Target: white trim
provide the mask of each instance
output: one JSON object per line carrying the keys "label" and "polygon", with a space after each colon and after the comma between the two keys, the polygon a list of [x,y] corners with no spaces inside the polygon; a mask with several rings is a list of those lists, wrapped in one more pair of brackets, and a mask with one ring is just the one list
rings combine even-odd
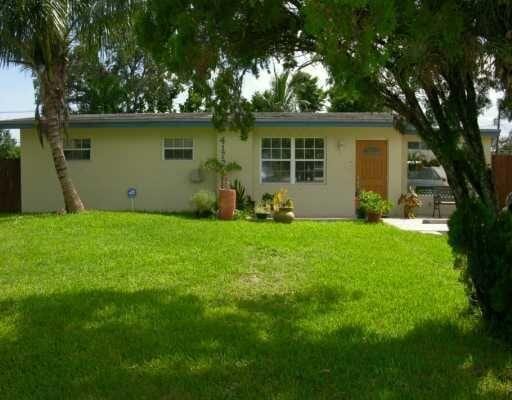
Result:
{"label": "white trim", "polygon": [[[171,136],[172,137],[167,136],[169,137],[162,137],[161,143],[162,155],[162,160],[165,161],[173,161],[177,162],[182,161],[195,161],[196,157],[196,142],[193,137]],[[171,150],[173,149],[190,150],[191,148],[192,152],[192,158],[190,159],[187,158],[183,159],[171,159],[173,158],[167,159],[165,156],[165,151],[167,150]],[[165,141],[170,139],[179,139],[186,140],[184,139],[192,140],[192,147],[165,147]]]}
{"label": "white trim", "polygon": [[[276,137],[265,137],[261,136],[260,139],[260,148],[259,152],[260,164],[260,171],[259,176],[260,184],[276,184],[287,185],[294,184],[294,178],[292,173],[292,169],[294,172],[293,162],[294,138],[285,136],[281,137],[282,136]],[[277,182],[264,182],[262,176],[263,166],[263,162],[290,162],[290,181],[288,182],[283,181]],[[283,139],[290,139],[290,159],[285,159],[263,158],[262,155],[263,146],[262,144],[264,139],[278,139],[282,140]],[[280,149],[282,150],[283,148],[281,145]],[[270,149],[272,152],[272,145]]]}
{"label": "white trim", "polygon": [[290,184],[295,185],[296,183],[296,169],[295,150],[295,144],[296,138],[291,138],[291,155],[290,164],[291,162],[290,169],[290,173],[291,175],[290,180]]}
{"label": "white trim", "polygon": [[[71,138],[63,140],[62,145],[64,156],[66,160],[66,162],[89,162],[93,160],[92,139],[89,137],[77,137],[75,138]],[[89,151],[89,159],[68,159],[65,155],[66,150],[67,151]],[[66,147],[66,141],[73,141],[75,140],[88,140],[89,142],[89,147],[79,147],[81,148],[73,147]]]}
{"label": "white trim", "polygon": [[[267,185],[277,184],[282,185],[304,185],[308,186],[315,185],[325,185],[327,182],[327,138],[318,136],[301,136],[297,137],[289,136],[261,136],[259,139],[259,160],[260,158],[259,167],[259,183]],[[322,139],[324,144],[323,149],[324,155],[324,159],[296,159],[296,139]],[[283,181],[277,182],[264,182],[262,177],[263,173],[263,162],[283,162],[290,162],[290,181],[288,182]],[[285,159],[263,158],[262,154],[263,148],[263,139],[290,139],[290,159]],[[297,182],[296,179],[296,165],[297,161],[302,162],[323,162],[323,182],[312,181],[308,182],[309,181]]]}
{"label": "white trim", "polygon": [[[326,178],[326,169],[327,171],[326,164],[327,166],[326,155],[327,151],[326,148],[327,140],[325,137],[321,137],[313,136],[315,137],[308,136],[306,137],[300,137],[294,138],[294,161],[293,165],[294,173],[294,184],[305,185],[321,185],[326,184],[327,179]],[[307,158],[297,159],[295,156],[295,141],[298,139],[304,139],[302,140],[311,139],[315,140],[318,139],[323,139],[323,155],[324,155],[323,159],[313,158],[315,159],[305,159]],[[321,182],[315,181],[308,181],[296,182],[296,176],[295,172],[297,162],[323,162],[323,179]],[[304,151],[306,151],[307,147],[304,147]],[[315,151],[316,149],[315,145],[313,151]]]}

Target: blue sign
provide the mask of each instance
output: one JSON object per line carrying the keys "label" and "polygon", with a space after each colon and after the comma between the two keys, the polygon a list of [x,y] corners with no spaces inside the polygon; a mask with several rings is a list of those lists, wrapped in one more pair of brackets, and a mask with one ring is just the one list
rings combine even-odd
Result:
{"label": "blue sign", "polygon": [[127,190],[127,194],[128,198],[132,199],[137,197],[137,189],[135,188],[130,188]]}

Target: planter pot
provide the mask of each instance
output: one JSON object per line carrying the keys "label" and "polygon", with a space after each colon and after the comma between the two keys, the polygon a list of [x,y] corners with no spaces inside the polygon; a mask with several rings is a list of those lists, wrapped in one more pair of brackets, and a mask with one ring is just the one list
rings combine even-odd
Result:
{"label": "planter pot", "polygon": [[366,218],[367,216],[367,222],[370,223],[377,223],[381,221],[381,214],[377,213],[372,213],[368,212]]}
{"label": "planter pot", "polygon": [[280,223],[292,223],[295,218],[295,215],[293,211],[293,208],[280,208],[278,212],[274,212],[273,217],[274,221]]}
{"label": "planter pot", "polygon": [[219,219],[224,220],[233,220],[234,214],[236,207],[236,191],[231,189],[219,189],[219,210],[218,215]]}
{"label": "planter pot", "polygon": [[268,219],[269,214],[267,213],[257,213],[255,214],[256,218],[256,219],[260,220],[264,220]]}

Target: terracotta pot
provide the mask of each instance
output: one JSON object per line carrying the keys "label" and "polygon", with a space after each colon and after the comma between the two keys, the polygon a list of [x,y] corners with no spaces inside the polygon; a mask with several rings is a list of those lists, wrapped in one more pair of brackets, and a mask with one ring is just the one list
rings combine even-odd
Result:
{"label": "terracotta pot", "polygon": [[231,189],[219,189],[218,194],[219,192],[219,210],[218,215],[219,219],[224,220],[232,220],[234,216],[234,212],[236,208],[236,191]]}
{"label": "terracotta pot", "polygon": [[280,208],[278,212],[274,212],[273,217],[274,221],[280,223],[292,223],[295,218],[295,215],[293,211],[293,208]]}
{"label": "terracotta pot", "polygon": [[377,213],[373,213],[369,212],[367,214],[367,222],[372,223],[377,223],[381,221],[381,214]]}

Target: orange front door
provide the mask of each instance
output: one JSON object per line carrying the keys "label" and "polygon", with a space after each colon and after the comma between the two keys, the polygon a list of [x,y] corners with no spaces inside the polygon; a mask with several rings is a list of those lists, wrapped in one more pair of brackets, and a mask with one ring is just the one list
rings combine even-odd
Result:
{"label": "orange front door", "polygon": [[372,191],[378,193],[382,196],[387,199],[388,195],[388,142],[377,140],[363,140],[357,141],[356,158],[356,188],[358,193],[361,191]]}

